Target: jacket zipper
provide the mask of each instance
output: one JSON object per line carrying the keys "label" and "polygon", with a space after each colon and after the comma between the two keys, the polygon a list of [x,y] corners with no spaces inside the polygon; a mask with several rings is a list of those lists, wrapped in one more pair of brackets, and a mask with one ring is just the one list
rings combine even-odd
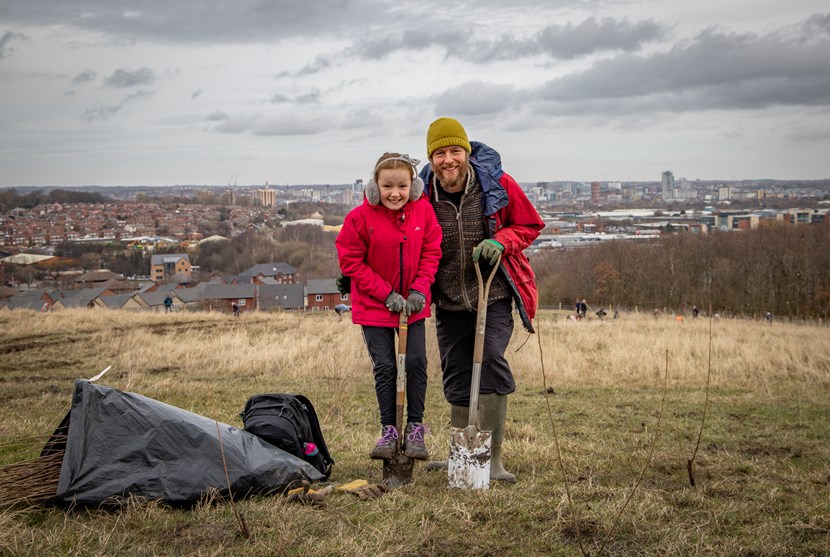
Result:
{"label": "jacket zipper", "polygon": [[462,287],[462,294],[465,306],[469,309],[473,309],[465,286],[466,260],[466,255],[464,251],[463,236],[463,225],[461,213],[464,201],[463,194],[456,211],[456,219],[459,236],[460,252],[460,280]]}

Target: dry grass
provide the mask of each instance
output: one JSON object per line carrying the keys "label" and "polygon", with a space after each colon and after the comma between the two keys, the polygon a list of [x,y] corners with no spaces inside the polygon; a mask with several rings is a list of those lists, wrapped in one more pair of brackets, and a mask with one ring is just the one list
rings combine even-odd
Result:
{"label": "dry grass", "polygon": [[[824,326],[722,319],[712,324],[712,382],[709,413],[697,459],[697,488],[689,487],[685,464],[693,449],[702,417],[708,359],[709,321],[625,314],[619,320],[568,322],[561,313],[545,312],[539,318],[540,337],[529,338],[517,325],[509,355],[520,389],[511,397],[505,463],[520,476],[517,486],[497,485],[488,493],[447,491],[446,477],[417,468],[415,482],[376,501],[362,501],[345,494],[331,495],[326,510],[292,506],[279,497],[262,497],[238,502],[254,536],[249,542],[240,537],[229,505],[208,502],[193,509],[173,509],[154,503],[136,503],[115,511],[6,508],[0,512],[0,554],[19,555],[183,555],[578,555],[577,534],[591,555],[601,546],[649,452],[661,397],[666,349],[669,353],[668,391],[659,441],[636,498],[627,506],[605,550],[610,555],[827,555],[830,537],[830,333]],[[101,383],[135,392],[239,426],[238,414],[249,395],[266,392],[303,392],[314,401],[336,464],[332,480],[340,484],[356,478],[379,481],[380,465],[365,458],[378,430],[370,365],[357,327],[326,314],[253,314],[234,319],[222,314],[197,313],[172,315],[79,310],[52,313],[4,312],[0,318],[0,466],[35,457],[66,410],[74,380],[113,366]],[[448,441],[448,407],[443,401],[432,322],[428,323],[429,385],[426,418],[434,434],[428,438],[431,453],[441,455]],[[551,401],[577,518],[576,522],[568,507],[545,406],[538,340],[542,344]]]}

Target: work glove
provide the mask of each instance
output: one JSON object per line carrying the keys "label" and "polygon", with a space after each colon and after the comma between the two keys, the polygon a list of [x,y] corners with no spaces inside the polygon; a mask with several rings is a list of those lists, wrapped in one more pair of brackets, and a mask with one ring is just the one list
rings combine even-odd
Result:
{"label": "work glove", "polygon": [[350,294],[351,286],[351,280],[349,276],[345,276],[341,273],[335,278],[336,285],[338,292],[342,295]]}
{"label": "work glove", "polygon": [[474,262],[478,262],[481,257],[492,266],[496,264],[500,255],[504,250],[503,245],[496,241],[491,239],[486,239],[480,243],[474,248],[472,256]]}
{"label": "work glove", "polygon": [[416,290],[411,290],[406,301],[406,315],[409,316],[419,313],[424,308],[426,301],[425,296],[420,292]]}
{"label": "work glove", "polygon": [[394,291],[392,291],[386,299],[385,304],[389,311],[395,313],[400,313],[405,311],[406,307],[406,301],[401,295]]}

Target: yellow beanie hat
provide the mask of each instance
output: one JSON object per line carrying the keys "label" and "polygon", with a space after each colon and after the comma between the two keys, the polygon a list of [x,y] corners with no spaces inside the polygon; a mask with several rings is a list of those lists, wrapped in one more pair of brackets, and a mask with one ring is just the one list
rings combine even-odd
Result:
{"label": "yellow beanie hat", "polygon": [[432,153],[438,148],[452,146],[458,146],[463,147],[469,154],[472,150],[465,130],[461,123],[452,118],[443,117],[436,120],[430,124],[427,134],[427,148],[428,158],[431,158]]}

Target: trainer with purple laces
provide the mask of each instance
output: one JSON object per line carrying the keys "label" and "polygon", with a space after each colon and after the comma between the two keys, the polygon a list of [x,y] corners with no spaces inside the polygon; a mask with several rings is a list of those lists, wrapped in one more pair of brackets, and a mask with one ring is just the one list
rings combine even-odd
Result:
{"label": "trainer with purple laces", "polygon": [[[423,183],[417,174],[417,160],[400,153],[384,153],[375,165],[372,177],[365,186],[363,203],[348,214],[336,241],[341,273],[351,278],[352,322],[362,326],[363,338],[372,362],[382,435],[370,453],[370,459],[394,459],[398,436],[403,434],[402,446],[404,455],[417,460],[428,460],[429,456],[424,443],[425,428],[423,421],[427,380],[427,363],[424,319],[430,316],[431,288],[441,255],[441,231],[430,203],[422,196]],[[397,365],[395,336],[401,313],[407,315],[406,384],[407,423],[403,433],[396,430]]]}
{"label": "trainer with purple laces", "polygon": [[[501,458],[507,410],[507,396],[516,390],[515,381],[505,353],[513,331],[513,308],[514,304],[524,326],[530,333],[538,299],[534,273],[523,251],[537,238],[544,226],[542,219],[517,182],[502,169],[500,155],[487,145],[469,140],[462,124],[453,118],[439,118],[429,126],[426,143],[428,160],[420,175],[425,185],[425,195],[433,206],[443,232],[442,255],[433,288],[433,299],[436,306],[435,319],[445,398],[451,405],[451,425],[460,428],[467,427],[477,312],[478,284],[474,267],[477,261],[489,266],[499,261],[499,269],[489,289],[478,412],[482,429],[492,432],[491,457],[491,480],[516,482],[515,475],[505,470]],[[428,468],[446,468],[447,462],[431,462]]]}

